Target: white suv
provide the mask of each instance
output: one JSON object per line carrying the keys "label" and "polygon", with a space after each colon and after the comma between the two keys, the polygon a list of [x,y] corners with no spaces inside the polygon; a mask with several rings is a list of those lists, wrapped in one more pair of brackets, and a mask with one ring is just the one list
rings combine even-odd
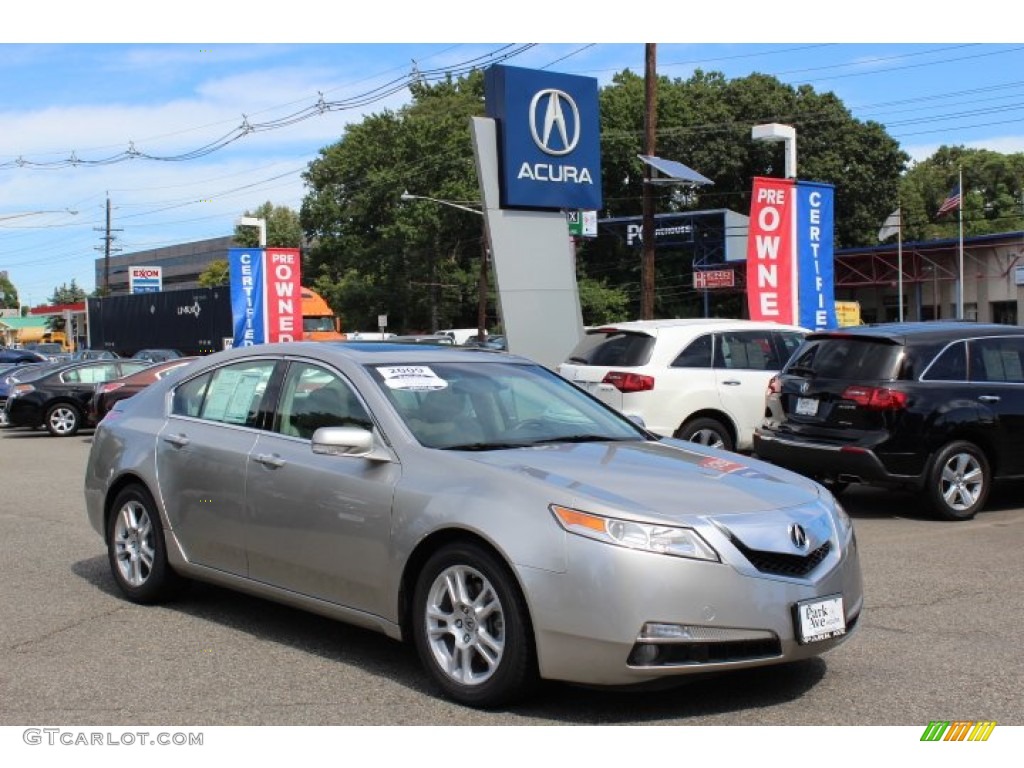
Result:
{"label": "white suv", "polygon": [[766,388],[772,376],[779,371],[802,341],[807,331],[797,326],[733,319],[673,319],[616,323],[588,329],[583,339],[559,368],[561,375],[628,416],[639,416],[650,431],[729,450],[751,451],[753,430],[764,419]]}

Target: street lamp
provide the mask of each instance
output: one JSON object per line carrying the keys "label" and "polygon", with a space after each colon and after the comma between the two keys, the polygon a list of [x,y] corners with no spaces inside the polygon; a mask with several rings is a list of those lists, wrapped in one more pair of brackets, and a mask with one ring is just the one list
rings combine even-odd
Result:
{"label": "street lamp", "polygon": [[4,215],[0,216],[0,221],[15,219],[29,216],[51,214],[61,214],[78,215],[78,210],[63,209],[61,210],[42,210],[26,212]]}
{"label": "street lamp", "polygon": [[249,217],[243,216],[236,221],[236,225],[241,226],[254,226],[259,228],[259,248],[266,248],[267,241],[266,222],[266,218]]}
{"label": "street lamp", "polygon": [[[487,237],[481,239],[481,260],[478,289],[478,340],[482,342],[486,337],[486,310],[488,281],[487,274]],[[401,201],[425,200],[475,214],[484,217],[482,210],[446,200],[420,195],[411,194],[406,190],[400,196]],[[486,218],[484,224],[486,231]]]}
{"label": "street lamp", "polygon": [[794,127],[781,124],[773,123],[753,126],[751,136],[753,140],[774,141],[784,141],[785,163],[785,179],[795,179],[797,175],[796,148],[796,131]]}

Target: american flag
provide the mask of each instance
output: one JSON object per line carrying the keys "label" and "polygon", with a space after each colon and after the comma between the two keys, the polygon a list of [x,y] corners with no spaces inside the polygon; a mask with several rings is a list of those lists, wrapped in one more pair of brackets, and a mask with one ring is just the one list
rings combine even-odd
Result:
{"label": "american flag", "polygon": [[937,216],[941,216],[952,210],[959,208],[961,201],[961,193],[959,185],[955,185],[948,197],[944,201],[939,208],[937,212]]}

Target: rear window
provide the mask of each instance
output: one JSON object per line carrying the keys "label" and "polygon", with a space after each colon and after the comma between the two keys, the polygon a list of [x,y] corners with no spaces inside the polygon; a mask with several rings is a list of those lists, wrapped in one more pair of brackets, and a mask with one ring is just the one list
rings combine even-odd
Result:
{"label": "rear window", "polygon": [[654,345],[654,338],[646,334],[611,330],[597,330],[588,332],[571,353],[567,362],[584,365],[627,367],[645,365],[649,362]]}
{"label": "rear window", "polygon": [[845,337],[809,339],[798,350],[785,367],[784,373],[818,378],[862,380],[891,380],[896,379],[902,359],[903,346],[874,339]]}

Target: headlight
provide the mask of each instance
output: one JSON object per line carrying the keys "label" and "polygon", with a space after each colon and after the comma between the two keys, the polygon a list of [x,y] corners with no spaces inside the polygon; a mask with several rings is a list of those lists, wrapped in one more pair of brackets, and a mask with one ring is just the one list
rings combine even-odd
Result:
{"label": "headlight", "polygon": [[660,554],[716,562],[720,562],[720,558],[713,548],[693,529],[638,522],[593,514],[551,504],[550,509],[561,526],[568,532],[617,546]]}

